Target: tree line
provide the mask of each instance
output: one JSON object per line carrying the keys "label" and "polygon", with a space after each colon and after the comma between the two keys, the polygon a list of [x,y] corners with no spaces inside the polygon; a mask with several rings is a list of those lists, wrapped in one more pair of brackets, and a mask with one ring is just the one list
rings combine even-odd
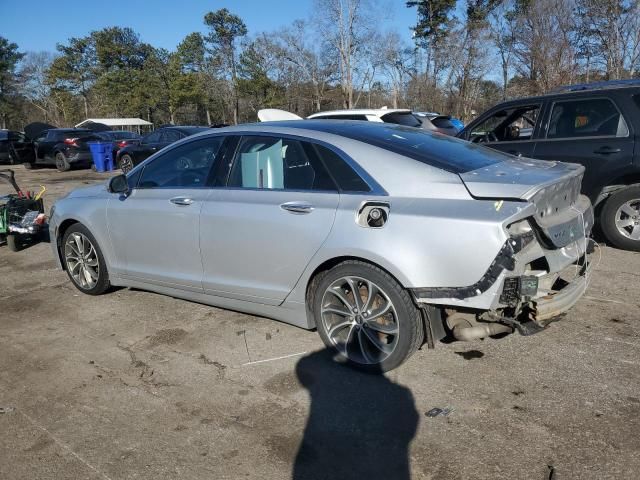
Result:
{"label": "tree line", "polygon": [[55,52],[24,52],[12,41],[0,36],[0,127],[18,129],[35,120],[70,127],[87,117],[139,117],[158,124],[207,124],[255,121],[259,108],[282,108],[304,116],[317,111],[338,108],[402,107],[447,113],[467,120],[501,99],[544,93],[564,84],[637,77],[640,64],[640,0],[404,0],[391,5],[415,10],[416,22],[408,32],[384,29],[387,13],[379,0],[315,0],[310,15],[272,32],[249,32],[242,18],[225,8],[205,14],[202,31],[190,33],[171,51],[145,43],[133,29],[114,25],[56,45]]}

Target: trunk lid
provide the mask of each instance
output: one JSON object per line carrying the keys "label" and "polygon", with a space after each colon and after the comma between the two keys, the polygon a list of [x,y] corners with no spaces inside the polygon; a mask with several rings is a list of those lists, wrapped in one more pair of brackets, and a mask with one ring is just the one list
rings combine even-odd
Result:
{"label": "trunk lid", "polygon": [[481,199],[517,199],[527,201],[535,206],[536,211],[533,219],[552,245],[559,248],[587,234],[593,225],[593,212],[588,198],[580,194],[582,179],[585,170],[582,165],[552,161],[522,159],[508,160],[459,175],[473,197]]}
{"label": "trunk lid", "polygon": [[579,193],[584,169],[582,165],[552,161],[546,161],[523,158],[521,159],[511,159],[461,174],[459,174],[466,187],[474,198],[511,199],[532,200],[541,193],[550,193],[550,191],[562,191],[562,197],[567,196],[567,205],[576,200]]}

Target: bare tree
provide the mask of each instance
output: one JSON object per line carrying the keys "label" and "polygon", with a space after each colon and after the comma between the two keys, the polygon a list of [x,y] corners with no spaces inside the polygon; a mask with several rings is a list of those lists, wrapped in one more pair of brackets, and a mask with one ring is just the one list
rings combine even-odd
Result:
{"label": "bare tree", "polygon": [[343,108],[350,108],[354,107],[354,87],[357,81],[356,77],[358,69],[358,64],[362,59],[362,54],[365,50],[365,46],[371,38],[374,28],[372,17],[375,11],[375,6],[371,0],[316,0],[315,7],[315,19],[319,36],[326,42],[334,48],[338,56],[338,63],[341,89],[343,98]]}
{"label": "bare tree", "polygon": [[294,21],[292,26],[281,31],[278,35],[280,46],[280,53],[287,65],[293,68],[292,80],[294,79],[298,82],[308,83],[312,89],[312,100],[313,110],[319,111],[321,107],[329,82],[335,79],[334,72],[337,66],[334,57],[327,52],[326,46],[314,44],[311,30],[308,23],[301,20]]}

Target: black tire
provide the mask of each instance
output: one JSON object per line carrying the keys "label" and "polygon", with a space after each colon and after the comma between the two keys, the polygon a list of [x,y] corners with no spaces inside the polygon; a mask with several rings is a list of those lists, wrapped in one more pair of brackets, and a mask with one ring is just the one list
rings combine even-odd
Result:
{"label": "black tire", "polygon": [[71,165],[70,164],[63,153],[58,151],[55,155],[55,164],[58,171],[63,172],[69,171],[71,169]]}
{"label": "black tire", "polygon": [[129,154],[123,154],[118,161],[118,167],[125,174],[132,170],[135,166],[133,159]]}
{"label": "black tire", "polygon": [[18,237],[14,234],[8,234],[7,233],[6,238],[7,245],[10,251],[15,252],[16,252],[20,251],[21,247],[21,245]]}
{"label": "black tire", "polygon": [[[106,292],[110,289],[110,285],[108,272],[105,261],[100,248],[95,238],[85,226],[79,223],[70,226],[65,232],[61,244],[61,255],[63,264],[69,278],[74,286],[83,293],[90,295],[100,295]],[[71,267],[66,255],[66,247],[69,239],[75,232],[82,235],[89,240],[95,251],[98,266],[97,275],[97,279],[94,286],[87,288],[83,288],[74,277],[70,271]]]}
{"label": "black tire", "polygon": [[[625,235],[621,232],[616,224],[616,220],[619,213],[619,209],[629,202],[640,207],[640,186],[631,186],[623,189],[613,194],[606,200],[600,215],[600,227],[604,235],[609,242],[620,249],[635,251],[640,251],[640,240],[636,240]],[[634,218],[629,216],[629,220],[636,223],[636,229],[640,228],[640,209]]]}
{"label": "black tire", "polygon": [[[408,292],[391,276],[380,268],[361,261],[351,260],[339,264],[314,281],[311,294],[312,309],[319,334],[326,346],[336,351],[351,366],[369,373],[382,373],[398,367],[410,357],[422,345],[424,337],[423,321],[420,312]],[[376,354],[379,350],[368,348],[370,354],[358,357],[362,352],[362,343],[354,350],[343,346],[346,353],[329,338],[329,328],[322,316],[323,303],[328,306],[327,300],[332,297],[328,290],[344,278],[354,277],[371,282],[383,291],[385,296],[390,301],[395,314],[389,314],[395,321],[390,324],[397,327],[397,334],[392,335],[392,340],[386,335],[370,329],[366,314],[375,315],[374,311],[367,310],[353,317],[353,321],[362,322],[355,329],[351,342],[355,344],[357,335],[363,334],[365,339],[370,334],[377,335],[378,342],[394,342],[392,352],[385,357],[383,353]],[[334,314],[335,322],[330,325],[334,327],[346,318]],[[351,338],[351,326],[346,338]],[[363,361],[367,356],[371,357],[369,362]],[[368,295],[366,294],[361,299],[361,304]],[[365,341],[369,346],[374,342]],[[361,288],[365,288],[364,281]],[[354,317],[360,317],[359,321]]]}

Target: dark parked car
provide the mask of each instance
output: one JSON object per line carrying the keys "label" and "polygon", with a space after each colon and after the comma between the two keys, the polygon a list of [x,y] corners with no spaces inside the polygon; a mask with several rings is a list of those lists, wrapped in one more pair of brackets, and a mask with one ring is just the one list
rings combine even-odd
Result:
{"label": "dark parked car", "polygon": [[113,158],[115,159],[119,150],[127,146],[136,144],[140,142],[141,137],[142,136],[136,133],[124,130],[112,131],[104,131],[97,133],[97,136],[104,141],[113,141]]}
{"label": "dark parked car", "polygon": [[127,173],[137,165],[156,152],[169,145],[179,140],[200,132],[208,130],[208,127],[188,126],[166,126],[158,129],[142,137],[137,144],[125,146],[118,151],[116,159],[116,164],[123,172]]}
{"label": "dark parked car", "polygon": [[0,130],[0,163],[14,164],[32,161],[34,154],[32,142],[21,132],[9,130]]}
{"label": "dark parked car", "polygon": [[35,156],[32,161],[24,162],[25,168],[31,168],[35,165],[55,165],[59,171],[66,171],[72,168],[72,166],[83,166],[87,167],[93,164],[92,157],[87,142],[100,140],[96,133],[90,130],[85,129],[61,128],[54,128],[40,131],[33,140],[33,145]]}
{"label": "dark parked car", "polygon": [[[640,132],[640,80],[627,80],[563,87],[547,95],[504,102],[490,109],[468,125],[458,136],[518,156],[578,163],[586,167],[582,187],[582,192],[589,197],[596,208],[600,227],[607,240],[619,248],[640,251],[640,140],[636,140]],[[559,190],[558,195],[567,193]]]}

